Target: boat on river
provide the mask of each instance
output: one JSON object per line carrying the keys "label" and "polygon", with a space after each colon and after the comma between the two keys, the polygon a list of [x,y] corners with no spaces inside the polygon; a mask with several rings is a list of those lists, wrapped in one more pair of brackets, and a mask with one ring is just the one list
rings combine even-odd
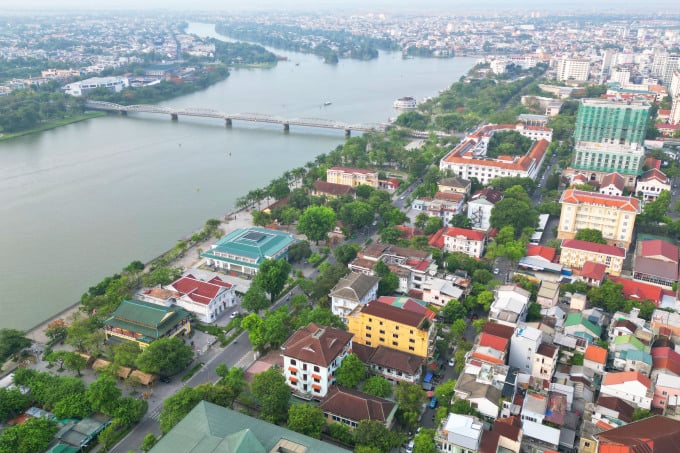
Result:
{"label": "boat on river", "polygon": [[403,97],[394,101],[393,106],[396,109],[405,110],[409,110],[417,108],[417,102],[415,98],[411,97]]}

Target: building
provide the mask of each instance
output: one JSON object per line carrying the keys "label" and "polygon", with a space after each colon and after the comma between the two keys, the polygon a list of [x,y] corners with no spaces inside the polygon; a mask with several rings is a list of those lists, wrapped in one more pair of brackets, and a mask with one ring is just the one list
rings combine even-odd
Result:
{"label": "building", "polygon": [[195,315],[202,323],[210,323],[215,321],[224,310],[235,305],[235,289],[233,285],[221,279],[216,275],[210,275],[209,280],[203,280],[194,276],[193,273],[188,273],[165,287],[156,287],[143,290],[139,295],[140,299],[148,302],[157,303],[168,306],[176,305]]}
{"label": "building", "polygon": [[352,187],[356,187],[360,185],[367,185],[376,189],[378,189],[379,185],[378,172],[372,170],[335,166],[328,169],[326,175],[326,182],[334,184],[338,184]]}
{"label": "building", "polygon": [[284,366],[283,371],[287,383],[296,394],[304,395],[318,399],[323,398],[327,393],[329,388],[335,381],[335,372],[340,366],[343,360],[352,349],[352,334],[336,328],[321,326],[312,323],[298,330],[281,346]]}
{"label": "building", "polygon": [[629,403],[640,408],[649,410],[651,407],[651,403],[653,396],[651,380],[648,377],[637,371],[629,371],[625,372],[609,372],[605,373],[600,390],[600,395],[606,395],[620,398]]}
{"label": "building", "polygon": [[533,366],[531,374],[534,378],[550,381],[554,375],[557,364],[557,361],[559,349],[557,346],[550,345],[545,343],[541,343],[536,350],[533,356]]}
{"label": "building", "polygon": [[324,196],[327,198],[334,198],[338,197],[343,196],[355,197],[355,189],[351,186],[340,184],[336,184],[320,180],[314,181],[312,195],[315,196]]}
{"label": "building", "polygon": [[537,298],[536,302],[545,308],[553,307],[557,305],[559,297],[559,290],[560,286],[559,283],[543,280],[541,284],[540,288],[537,294]]}
{"label": "building", "polygon": [[339,316],[345,321],[348,314],[359,305],[364,305],[377,298],[377,290],[380,278],[362,273],[352,272],[340,280],[331,291],[329,295],[331,299],[331,307],[333,314]]}
{"label": "building", "polygon": [[440,452],[478,452],[484,431],[482,421],[473,416],[449,413],[447,418],[442,423],[441,427],[436,430],[435,437],[435,442]]}
{"label": "building", "polygon": [[76,82],[70,83],[64,86],[63,89],[66,94],[77,97],[82,96],[88,92],[99,88],[103,88],[116,93],[120,92],[125,88],[129,86],[129,79],[122,77],[113,77],[95,77]]}
{"label": "building", "polygon": [[265,421],[202,400],[176,425],[160,439],[150,451],[154,453],[166,453],[185,452],[200,453],[233,452],[263,453],[274,452],[288,452],[311,453],[315,452],[336,453],[345,453],[349,451]]}
{"label": "building", "polygon": [[510,351],[508,363],[511,367],[518,369],[522,374],[531,374],[533,369],[534,354],[542,343],[542,332],[535,328],[521,324],[520,323],[515,330],[510,343]]}
{"label": "building", "polygon": [[328,424],[337,423],[341,423],[353,429],[357,427],[360,421],[364,420],[377,421],[385,425],[388,429],[392,429],[396,419],[397,403],[356,390],[337,386],[333,386],[318,407],[322,410]]}
{"label": "building", "polygon": [[444,225],[448,225],[455,215],[461,214],[464,205],[465,195],[455,192],[437,192],[433,198],[428,197],[418,198],[413,201],[412,205],[412,209],[423,212],[431,217],[441,218]]}
{"label": "building", "polygon": [[107,341],[113,337],[128,341],[134,341],[143,349],[156,339],[163,338],[170,338],[180,335],[190,334],[191,330],[191,314],[180,307],[167,307],[147,302],[136,300],[123,300],[109,318],[104,321],[104,331]]}
{"label": "building", "polygon": [[671,183],[669,178],[662,172],[655,168],[653,168],[643,173],[637,181],[635,189],[635,193],[639,196],[641,195],[644,201],[655,201],[663,190],[671,192]]}
{"label": "building", "polygon": [[664,453],[678,450],[680,443],[680,421],[662,416],[654,416],[645,419],[596,434],[599,444],[598,453]]}
{"label": "building", "polygon": [[558,227],[558,239],[573,239],[578,231],[582,229],[596,229],[601,231],[604,238],[611,245],[616,245],[627,249],[631,243],[634,224],[637,214],[641,212],[639,201],[632,197],[625,197],[613,196],[571,189],[566,189],[559,200],[562,205],[560,220]]}
{"label": "building", "polygon": [[496,453],[500,452],[507,453],[519,453],[522,440],[522,434],[521,423],[518,418],[514,417],[503,418],[495,420],[490,431],[485,431],[482,435],[482,441],[479,449],[479,453]]}
{"label": "building", "polygon": [[529,303],[530,293],[516,285],[501,285],[495,291],[495,298],[490,308],[489,320],[503,324],[514,326],[521,322],[525,321]]}
{"label": "building", "polygon": [[582,269],[586,262],[600,263],[606,265],[606,272],[612,275],[616,276],[620,275],[626,255],[625,249],[611,245],[601,244],[574,239],[563,239],[561,248],[562,252],[560,256],[560,265],[574,269]]}
{"label": "building", "polygon": [[615,172],[605,175],[601,180],[599,192],[603,194],[617,196],[622,196],[625,188],[625,178],[620,174]]}
{"label": "building", "polygon": [[434,350],[434,342],[436,335],[435,321],[429,319],[427,315],[399,308],[380,302],[374,301],[364,305],[357,306],[347,317],[347,323],[348,331],[355,336],[353,342],[372,347],[384,346],[424,358],[432,357]]}
{"label": "building", "polygon": [[206,259],[207,265],[228,271],[248,275],[255,275],[261,263],[269,259],[286,259],[289,247],[297,241],[290,234],[274,230],[257,227],[239,228],[224,236],[207,251],[200,255]]}
{"label": "building", "polygon": [[557,61],[556,72],[556,79],[559,81],[587,81],[589,77],[590,61],[584,58],[573,58],[565,56]]}
{"label": "building", "polygon": [[575,313],[570,313],[567,317],[565,322],[564,333],[568,335],[579,337],[587,339],[590,344],[601,337],[602,331],[601,327],[590,320],[580,312]]}
{"label": "building", "polygon": [[437,184],[439,192],[448,192],[459,193],[466,196],[469,196],[471,191],[471,182],[467,180],[460,178],[450,177],[452,178],[443,178],[439,180]]}
{"label": "building", "polygon": [[610,193],[606,187],[611,184],[611,179],[607,177],[612,173],[618,173],[623,180],[623,186],[630,189],[635,187],[636,179],[642,172],[645,148],[637,143],[628,144],[593,142],[578,142],[575,146],[571,166],[563,172],[563,175],[573,178],[578,175],[582,175],[586,180],[599,183],[605,189],[604,193],[615,195],[622,195],[615,193]]}
{"label": "building", "polygon": [[607,361],[607,349],[602,348],[591,344],[587,346],[585,354],[583,365],[584,367],[592,370],[596,373],[602,375],[604,371]]}
{"label": "building", "polygon": [[646,134],[650,111],[650,104],[646,101],[599,99],[582,99],[579,105],[574,134],[574,143],[585,142],[630,145],[634,144],[643,145]]}
{"label": "building", "polygon": [[652,403],[652,407],[663,411],[670,405],[669,400],[673,402],[677,406],[678,397],[680,397],[680,376],[676,376],[664,373],[659,373],[656,377],[654,388],[654,395]]}
{"label": "building", "polygon": [[441,278],[433,277],[426,279],[422,285],[422,301],[442,307],[452,300],[461,300],[466,293],[466,290],[455,284],[460,280],[465,280],[461,278],[454,276],[450,280]]}
{"label": "building", "polygon": [[388,380],[394,382],[402,382],[415,383],[420,381],[422,373],[423,358],[418,356],[384,346],[379,346],[376,348],[355,343],[353,346],[353,351],[372,373],[383,376]]}
{"label": "building", "polygon": [[485,232],[455,227],[448,227],[444,233],[444,250],[450,252],[459,252],[475,258],[482,258],[486,236]]}
{"label": "building", "polygon": [[501,192],[490,188],[485,188],[475,193],[468,202],[468,211],[467,215],[471,222],[473,229],[487,231],[490,227],[490,222],[491,212],[496,203],[497,203],[504,198]]}
{"label": "building", "polygon": [[662,240],[643,240],[638,242],[637,252],[634,259],[633,272],[633,279],[642,282],[647,283],[661,287],[665,289],[672,289],[674,284],[678,282],[679,256],[679,250],[677,246],[666,241]]}

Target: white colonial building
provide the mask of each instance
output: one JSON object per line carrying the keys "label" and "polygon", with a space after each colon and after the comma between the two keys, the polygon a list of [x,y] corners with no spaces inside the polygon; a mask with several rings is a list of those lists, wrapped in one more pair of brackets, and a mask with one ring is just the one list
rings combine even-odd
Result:
{"label": "white colonial building", "polygon": [[484,245],[486,236],[485,232],[461,228],[455,227],[451,227],[446,229],[443,235],[444,239],[444,249],[449,252],[460,252],[476,258],[481,258],[484,251]]}

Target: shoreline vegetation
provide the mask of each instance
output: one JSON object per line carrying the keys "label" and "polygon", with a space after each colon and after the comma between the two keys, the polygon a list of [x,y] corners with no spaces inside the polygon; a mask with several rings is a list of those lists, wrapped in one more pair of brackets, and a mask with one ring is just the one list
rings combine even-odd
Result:
{"label": "shoreline vegetation", "polygon": [[13,133],[5,133],[7,134],[0,133],[0,141],[4,141],[36,133],[43,132],[67,125],[99,117],[106,116],[107,112],[100,112],[90,111],[77,116],[50,121],[44,123],[37,127],[19,132]]}

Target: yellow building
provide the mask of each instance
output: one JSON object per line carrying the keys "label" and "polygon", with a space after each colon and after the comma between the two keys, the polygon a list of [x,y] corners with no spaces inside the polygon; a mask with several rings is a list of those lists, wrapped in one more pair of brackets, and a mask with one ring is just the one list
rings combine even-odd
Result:
{"label": "yellow building", "polygon": [[342,167],[338,166],[335,166],[327,169],[327,183],[338,184],[352,187],[356,187],[360,185],[367,185],[377,189],[379,186],[378,173],[372,170]]}
{"label": "yellow building", "polygon": [[610,245],[594,243],[575,239],[563,239],[561,247],[560,264],[575,269],[582,269],[587,261],[604,264],[606,267],[606,272],[613,276],[619,276],[621,272],[626,253],[626,249]]}
{"label": "yellow building", "polygon": [[354,335],[352,342],[373,347],[383,346],[425,358],[432,357],[434,352],[434,343],[436,335],[435,323],[424,314],[404,309],[376,301],[373,301],[365,305],[359,305],[348,315],[347,320],[348,331]]}
{"label": "yellow building", "polygon": [[558,239],[573,239],[578,231],[582,229],[596,229],[602,232],[602,236],[610,245],[614,245],[628,249],[631,242],[635,219],[640,210],[639,202],[636,198],[630,197],[609,195],[572,189],[568,189],[562,195],[560,202],[562,206],[560,220],[558,228]]}

